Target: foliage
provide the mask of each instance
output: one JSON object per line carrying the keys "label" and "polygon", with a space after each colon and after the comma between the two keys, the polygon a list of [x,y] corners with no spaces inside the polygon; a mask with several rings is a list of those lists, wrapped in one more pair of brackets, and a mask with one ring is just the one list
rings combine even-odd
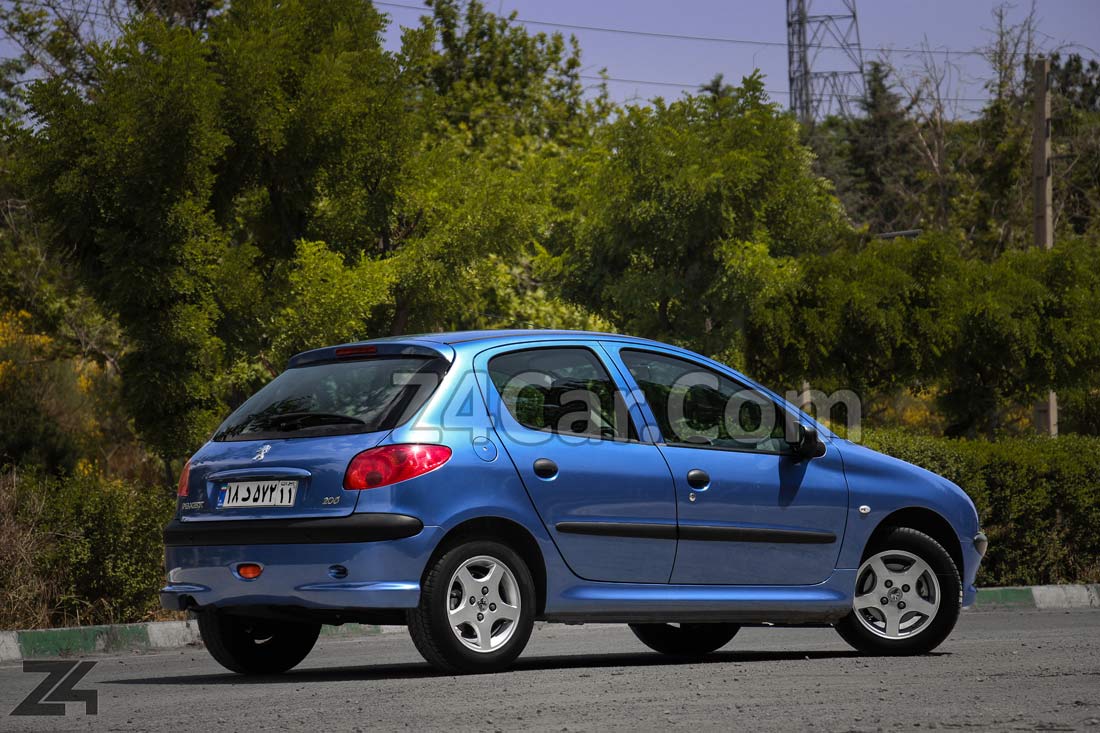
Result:
{"label": "foliage", "polygon": [[903,105],[902,96],[894,89],[889,69],[880,62],[871,62],[865,77],[866,96],[859,102],[862,114],[849,120],[833,117],[810,132],[810,144],[819,154],[819,170],[836,182],[838,195],[852,221],[876,234],[919,228],[924,225],[920,155],[908,111]]}
{"label": "foliage", "polygon": [[0,412],[0,462],[56,466],[62,469],[73,469],[80,454],[78,444],[84,427],[74,420],[72,404],[80,399],[76,376],[63,364],[51,361],[47,367],[44,355],[52,343],[48,336],[26,332],[27,312],[0,312],[0,401],[5,406]]}
{"label": "foliage", "polygon": [[47,477],[35,472],[10,472],[0,475],[0,588],[0,628],[36,628],[45,626],[127,622],[147,619],[157,606],[156,592],[163,581],[163,550],[160,531],[175,509],[174,496],[162,490],[152,491],[135,483],[104,478],[95,472],[78,471],[63,477]]}
{"label": "foliage", "polygon": [[528,34],[523,26],[515,22],[516,14],[501,16],[488,11],[482,3],[453,0],[427,0],[432,15],[423,17],[420,26],[439,41],[422,64],[428,86],[437,101],[434,110],[443,124],[468,132],[472,145],[493,147],[523,139],[544,143],[571,144],[586,132],[589,117],[605,115],[608,105],[604,94],[586,103],[579,74],[581,69],[580,50],[575,38],[566,39],[559,34]]}
{"label": "foliage", "polygon": [[794,283],[798,256],[830,249],[846,235],[842,214],[826,183],[810,174],[810,158],[798,142],[797,124],[766,99],[760,76],[747,77],[741,86],[713,94],[625,109],[619,118],[600,129],[596,144],[579,160],[575,192],[568,203],[570,236],[554,253],[556,274],[567,296],[606,315],[620,328],[741,361],[743,326],[759,300]]}
{"label": "foliage", "polygon": [[496,256],[491,257],[486,267],[479,271],[479,283],[476,291],[468,295],[466,317],[454,323],[454,328],[532,328],[573,329],[595,331],[609,331],[613,329],[609,322],[584,308],[556,297],[541,277],[537,261],[545,259],[545,250],[522,256],[510,262]]}
{"label": "foliage", "polygon": [[[1018,72],[1021,32],[1002,27],[992,53],[994,100],[974,121],[949,125],[917,113],[921,105],[887,66],[872,64],[861,118],[823,123],[810,141],[827,151],[817,164],[834,175],[854,230],[827,181],[819,177],[794,121],[766,98],[759,75],[730,86],[719,77],[692,96],[612,110],[603,91],[584,98],[576,42],[526,30],[476,3],[434,0],[394,53],[380,44],[386,16],[359,0],[243,0],[188,19],[152,10],[134,14],[110,42],[82,42],[66,72],[47,76],[24,100],[34,125],[14,127],[8,139],[26,149],[16,181],[53,252],[74,252],[76,282],[120,327],[117,361],[127,410],[147,445],[168,462],[185,455],[204,438],[219,415],[269,378],[292,352],[332,341],[414,331],[505,324],[588,324],[673,341],[745,367],[782,386],[810,378],[817,385],[857,389],[869,400],[898,391],[937,402],[949,431],[970,435],[1016,427],[1021,405],[1048,388],[1084,389],[1091,383],[1093,318],[1081,305],[1091,281],[1088,245],[1063,243],[1050,255],[1016,253],[1027,215],[1016,199],[1026,178],[1026,74]],[[1071,56],[1055,75],[1076,130],[1093,130],[1090,68]],[[915,243],[866,243],[862,232],[914,226],[939,228]],[[1088,232],[1090,187],[1081,184],[1065,219],[1075,231]],[[31,40],[35,18],[25,17],[11,29]],[[1095,160],[1081,131],[1082,172]]]}
{"label": "foliage", "polygon": [[1051,58],[1052,120],[1054,154],[1057,158],[1055,182],[1056,215],[1061,227],[1076,234],[1090,233],[1095,237],[1100,227],[1100,121],[1100,61],[1094,59],[1086,61],[1077,53],[1064,58],[1055,53]]}
{"label": "foliage", "polygon": [[227,244],[205,204],[215,182],[211,170],[229,142],[216,122],[217,105],[221,96],[202,47],[190,32],[145,20],[106,55],[111,69],[103,74],[95,98],[88,98],[59,80],[37,84],[30,101],[35,120],[43,126],[30,152],[31,181],[41,213],[56,226],[59,246],[75,251],[86,282],[101,302],[116,313],[134,348],[121,358],[126,402],[140,430],[157,454],[173,456],[203,440],[225,407],[213,388],[223,344],[212,332],[218,309],[211,274]]}
{"label": "foliage", "polygon": [[781,383],[792,374],[801,374],[823,389],[852,389],[866,398],[877,391],[910,390],[934,396],[947,419],[947,432],[959,435],[994,434],[1010,425],[1014,407],[1033,401],[1050,389],[1082,388],[1100,371],[1100,323],[1093,313],[1092,297],[1100,290],[1100,256],[1093,242],[1067,239],[1052,251],[1013,252],[992,263],[964,258],[960,241],[951,236],[931,234],[910,240],[878,240],[853,250],[841,250],[801,261],[803,275],[797,286],[767,304],[749,324],[750,372]]}
{"label": "foliage", "polygon": [[1086,388],[1064,391],[1058,394],[1059,410],[1059,430],[1065,433],[1074,433],[1093,436],[1100,436],[1100,391],[1095,388]]}
{"label": "foliage", "polygon": [[1027,585],[1059,583],[1100,583],[1100,486],[1094,479],[1100,469],[1100,439],[1080,436],[1014,438],[995,442],[942,439],[896,431],[872,431],[865,435],[868,446],[942,475],[962,487],[974,501],[990,544],[978,578],[978,586]]}

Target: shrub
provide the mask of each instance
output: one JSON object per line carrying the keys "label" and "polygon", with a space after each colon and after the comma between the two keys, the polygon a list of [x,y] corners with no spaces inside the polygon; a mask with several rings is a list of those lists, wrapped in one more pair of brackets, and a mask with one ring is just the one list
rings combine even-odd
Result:
{"label": "shrub", "polygon": [[157,608],[157,590],[164,578],[161,531],[174,510],[174,497],[162,488],[149,488],[130,482],[105,478],[93,471],[51,478],[37,472],[12,472],[0,476],[0,628],[18,628],[140,621],[149,617]]}
{"label": "shrub", "polygon": [[865,432],[865,443],[872,448],[938,473],[962,487],[976,503],[984,532],[989,536],[990,546],[978,577],[978,586],[1100,582],[1100,438],[1066,434],[1056,439],[1040,437],[1011,438],[994,441],[945,439],[881,430]]}

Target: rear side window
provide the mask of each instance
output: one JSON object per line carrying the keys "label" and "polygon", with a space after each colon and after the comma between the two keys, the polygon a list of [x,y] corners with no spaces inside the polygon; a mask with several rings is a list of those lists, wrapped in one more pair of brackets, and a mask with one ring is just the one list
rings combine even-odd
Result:
{"label": "rear side window", "polygon": [[511,352],[493,357],[488,366],[490,377],[509,413],[524,427],[545,432],[610,440],[621,439],[636,440],[637,436],[628,414],[625,402],[605,368],[592,351],[580,347],[533,349]]}
{"label": "rear side window", "polygon": [[288,369],[250,398],[220,426],[214,437],[215,441],[236,441],[353,434],[389,430],[408,420],[429,398],[446,372],[448,364],[445,359],[417,357],[381,357],[371,359],[318,364]]}

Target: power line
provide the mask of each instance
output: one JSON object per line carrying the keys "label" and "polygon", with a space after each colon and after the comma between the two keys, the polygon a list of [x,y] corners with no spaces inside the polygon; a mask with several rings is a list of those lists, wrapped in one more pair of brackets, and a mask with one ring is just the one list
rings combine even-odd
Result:
{"label": "power line", "polygon": [[[608,33],[644,37],[680,40],[685,41],[787,48],[788,42],[672,33],[545,21],[516,17],[515,21],[528,25],[574,30]],[[948,55],[984,55],[980,49],[954,49],[863,47],[864,51],[870,51],[886,54],[907,54],[928,53]],[[381,0],[374,0],[374,5],[424,12],[430,9],[425,7]],[[820,45],[815,48],[833,50],[846,50],[842,45]]]}
{"label": "power line", "polygon": [[[627,78],[619,77],[580,74],[579,77],[586,80],[601,81],[605,80],[611,82],[678,88],[683,89],[699,89],[706,84],[702,82],[695,83]],[[967,102],[988,102],[990,98],[954,97],[950,101]],[[789,90],[765,89],[766,94],[789,96]],[[863,98],[855,95],[849,95],[845,97],[850,101],[857,101]]]}
{"label": "power line", "polygon": [[[762,46],[787,46],[784,42],[742,40],[718,37],[685,35],[579,25],[554,23],[543,21],[535,21],[516,18],[518,22],[533,25],[585,30],[664,38],[672,38],[684,40],[730,43],[740,43]],[[594,81],[605,81],[615,83],[698,90],[705,82],[692,83],[672,81],[580,74],[578,78]],[[423,12],[429,8],[414,5],[378,0],[374,0],[375,5],[398,8]],[[39,0],[20,0],[23,4],[50,9],[54,9]],[[789,90],[768,89],[764,91],[770,95],[790,96]],[[968,102],[986,102],[989,98],[956,98],[955,101]],[[820,46],[820,48],[834,48],[830,46]],[[849,97],[853,101],[859,97]],[[96,11],[92,15],[100,15]]]}

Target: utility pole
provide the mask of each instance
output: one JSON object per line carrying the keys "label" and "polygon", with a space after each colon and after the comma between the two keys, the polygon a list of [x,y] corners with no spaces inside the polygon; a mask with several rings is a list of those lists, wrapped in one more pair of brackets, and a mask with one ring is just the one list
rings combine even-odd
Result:
{"label": "utility pole", "polygon": [[[1032,149],[1034,225],[1034,241],[1036,246],[1049,251],[1053,246],[1052,163],[1050,80],[1050,62],[1048,58],[1040,57],[1033,62],[1033,78],[1035,87]],[[1035,422],[1038,431],[1056,438],[1058,432],[1058,405],[1056,392],[1051,391],[1035,406]]]}

